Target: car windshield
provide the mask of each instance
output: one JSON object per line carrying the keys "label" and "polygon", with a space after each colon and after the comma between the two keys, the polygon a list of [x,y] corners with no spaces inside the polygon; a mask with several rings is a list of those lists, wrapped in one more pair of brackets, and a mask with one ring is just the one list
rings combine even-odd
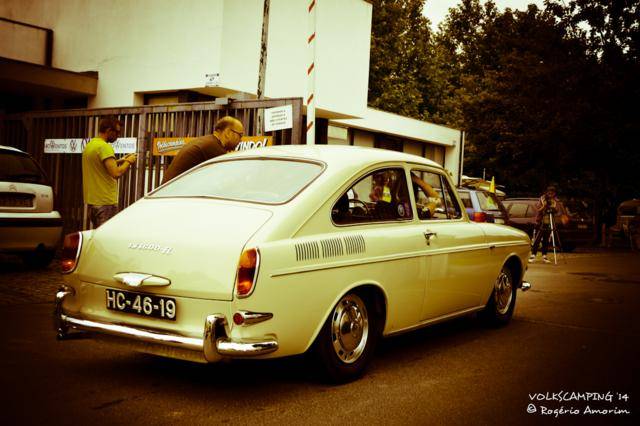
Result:
{"label": "car windshield", "polygon": [[168,197],[209,197],[259,203],[278,204],[290,201],[322,172],[323,167],[316,163],[302,161],[271,159],[243,159],[211,163],[182,176],[162,187],[149,196],[153,198]]}
{"label": "car windshield", "polygon": [[31,157],[24,153],[8,151],[0,151],[0,181],[26,183],[47,184],[47,180],[43,174],[40,168]]}
{"label": "car windshield", "polygon": [[480,207],[483,211],[488,210],[500,210],[499,202],[495,194],[486,192],[482,192],[478,191],[477,194]]}

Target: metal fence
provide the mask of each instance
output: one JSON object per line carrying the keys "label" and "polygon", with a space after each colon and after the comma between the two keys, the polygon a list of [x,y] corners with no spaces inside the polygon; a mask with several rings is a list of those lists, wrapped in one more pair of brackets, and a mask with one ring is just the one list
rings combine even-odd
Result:
{"label": "metal fence", "polygon": [[87,228],[87,218],[83,201],[81,155],[75,154],[44,154],[44,139],[91,138],[97,136],[100,117],[114,114],[123,124],[121,137],[136,137],[138,160],[132,171],[119,179],[119,209],[125,208],[159,185],[164,171],[172,159],[167,156],[154,156],[152,150],[153,139],[160,137],[196,137],[213,133],[214,124],[222,117],[228,115],[239,119],[244,125],[246,135],[258,135],[257,126],[258,115],[266,108],[291,105],[293,114],[293,128],[265,133],[273,137],[273,145],[298,144],[302,142],[303,121],[301,97],[265,100],[232,101],[225,105],[208,102],[134,107],[37,112],[0,116],[0,144],[16,147],[31,154],[47,173],[55,192],[55,207],[64,218],[65,233]]}

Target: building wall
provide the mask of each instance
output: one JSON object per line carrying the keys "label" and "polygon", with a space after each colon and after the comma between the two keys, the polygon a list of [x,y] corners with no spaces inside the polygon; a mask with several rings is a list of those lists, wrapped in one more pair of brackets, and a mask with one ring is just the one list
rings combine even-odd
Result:
{"label": "building wall", "polygon": [[[263,8],[263,0],[146,0],[124,1],[80,0],[3,0],[0,4],[0,16],[54,30],[53,66],[78,72],[99,71],[98,95],[89,101],[89,107],[125,106],[142,103],[136,92],[155,92],[185,90],[197,90],[208,94],[220,96],[235,92],[256,93],[260,50]],[[345,117],[358,116],[366,109],[371,15],[371,4],[363,0],[323,0],[318,3],[317,17],[316,106],[320,117]],[[306,97],[307,77],[307,2],[300,0],[271,0],[267,71],[265,95],[269,97]],[[220,88],[205,88],[205,74],[220,73]]]}

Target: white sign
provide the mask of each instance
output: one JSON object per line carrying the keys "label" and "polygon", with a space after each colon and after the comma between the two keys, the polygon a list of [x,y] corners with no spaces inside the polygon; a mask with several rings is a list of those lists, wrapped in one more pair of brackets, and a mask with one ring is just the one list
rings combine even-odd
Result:
{"label": "white sign", "polygon": [[210,74],[205,74],[205,82],[204,86],[207,87],[218,87],[220,84],[220,73],[214,73]]}
{"label": "white sign", "polygon": [[292,105],[285,105],[285,106],[270,108],[264,110],[264,131],[267,132],[279,130],[292,128]]}
{"label": "white sign", "polygon": [[[69,139],[45,139],[44,146],[44,154],[63,154],[70,153],[81,154],[83,151],[86,145],[92,138],[73,138]],[[118,138],[112,145],[116,154],[122,154],[135,153],[137,149],[137,138],[133,137],[128,137],[126,138]]]}

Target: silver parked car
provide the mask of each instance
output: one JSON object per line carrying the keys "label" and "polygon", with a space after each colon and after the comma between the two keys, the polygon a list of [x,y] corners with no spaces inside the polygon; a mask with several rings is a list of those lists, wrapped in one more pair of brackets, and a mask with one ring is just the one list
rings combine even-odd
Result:
{"label": "silver parked car", "polygon": [[28,265],[36,267],[45,267],[50,263],[61,238],[63,221],[59,212],[54,210],[54,196],[53,191],[44,172],[30,155],[18,149],[0,145],[0,252],[15,254],[21,255]]}

